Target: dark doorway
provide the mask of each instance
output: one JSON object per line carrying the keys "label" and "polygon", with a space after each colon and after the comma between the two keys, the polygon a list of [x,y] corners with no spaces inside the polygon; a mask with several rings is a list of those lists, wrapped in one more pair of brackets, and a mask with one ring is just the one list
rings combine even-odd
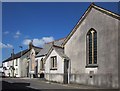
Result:
{"label": "dark doorway", "polygon": [[38,74],[38,67],[36,65],[35,70],[35,77],[39,77],[37,76]]}
{"label": "dark doorway", "polygon": [[27,77],[29,77],[29,64],[27,67]]}
{"label": "dark doorway", "polygon": [[44,73],[41,73],[40,76],[40,78],[44,78]]}
{"label": "dark doorway", "polygon": [[64,63],[64,84],[68,84],[68,72],[69,64],[69,60],[66,60],[65,58]]}

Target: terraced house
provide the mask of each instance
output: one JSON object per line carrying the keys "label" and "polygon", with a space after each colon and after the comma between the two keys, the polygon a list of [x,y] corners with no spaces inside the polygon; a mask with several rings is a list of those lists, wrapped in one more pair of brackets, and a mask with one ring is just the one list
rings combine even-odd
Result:
{"label": "terraced house", "polygon": [[[12,56],[7,59],[3,61],[2,66],[3,64],[3,68],[5,75],[5,76],[10,77],[29,77],[31,75],[29,70],[30,70],[31,67],[29,67],[31,63],[30,61],[29,63],[29,60],[28,60],[31,54],[31,52],[33,52],[34,51],[36,55],[41,49],[43,49],[35,46],[33,46],[30,42],[29,47],[29,48],[20,52],[15,54],[13,53],[10,55]],[[36,57],[34,56],[31,58],[31,62],[32,61],[32,58]]]}
{"label": "terraced house", "polygon": [[45,76],[46,72],[45,70],[48,66],[46,64],[45,58],[47,55],[49,51],[54,45],[57,46],[61,47],[63,42],[64,42],[65,38],[61,38],[63,39],[56,40],[45,44],[42,50],[36,55],[35,60],[37,65],[36,66],[36,73],[38,77],[42,77],[43,78]]}
{"label": "terraced house", "polygon": [[[47,80],[52,81],[63,83],[74,83],[81,84],[98,86],[103,87],[108,87],[117,88],[119,87],[118,76],[118,61],[119,63],[118,48],[120,47],[119,38],[120,40],[119,29],[118,29],[120,22],[120,16],[112,12],[102,8],[93,4],[91,4],[88,8],[86,12],[84,14],[80,19],[76,25],[66,38],[51,42],[52,43],[46,43],[43,48],[36,51],[37,50],[26,50],[24,54],[24,51],[22,55],[26,55],[26,57],[21,57],[26,59],[26,60],[22,60],[21,61],[20,56],[15,58],[14,60],[19,60],[18,64],[20,61],[25,63],[29,62],[27,67],[29,67],[29,70],[26,69],[26,74],[28,71],[29,77],[33,77],[35,74],[35,77],[43,77]],[[9,58],[3,62],[3,67],[6,67],[7,70],[12,64],[12,59],[11,57]],[[21,69],[20,74],[19,72],[19,77],[21,77],[24,72],[22,74],[22,69],[19,63],[18,66],[18,70]],[[15,63],[17,63],[17,61],[13,61],[15,66]],[[30,55],[27,60],[27,58],[28,54]],[[7,65],[9,62],[9,66]]]}

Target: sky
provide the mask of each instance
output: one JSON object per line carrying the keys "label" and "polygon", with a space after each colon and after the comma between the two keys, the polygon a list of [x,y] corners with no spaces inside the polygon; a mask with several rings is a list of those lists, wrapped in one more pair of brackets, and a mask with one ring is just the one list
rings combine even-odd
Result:
{"label": "sky", "polygon": [[[89,2],[84,2],[86,3],[81,2],[77,3],[55,3],[51,2],[47,3],[40,2],[34,3],[36,2],[20,2],[18,3],[12,2],[4,3],[6,2],[2,3],[2,42],[0,42],[0,48],[2,48],[2,60],[0,60],[1,61],[5,60],[6,58],[10,57],[13,47],[14,49],[15,54],[21,50],[20,47],[18,46],[22,46],[23,48],[22,50],[28,48],[28,45],[31,40],[33,40],[33,44],[36,46],[41,47],[43,47],[44,43],[51,42],[51,41],[66,37],[72,30],[78,21],[87,9],[91,3]],[[101,7],[116,13],[118,14],[118,3],[109,3],[111,2],[104,3],[106,2],[99,3],[95,2],[95,4]]]}

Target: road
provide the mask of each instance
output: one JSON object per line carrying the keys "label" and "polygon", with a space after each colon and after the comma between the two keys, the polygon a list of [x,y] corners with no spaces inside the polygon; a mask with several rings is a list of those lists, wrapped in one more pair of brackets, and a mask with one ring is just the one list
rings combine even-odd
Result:
{"label": "road", "polygon": [[[0,82],[0,86],[2,82],[2,90],[5,91],[11,90],[14,91],[12,90],[16,91],[20,90],[31,91],[44,91],[48,90],[52,91],[56,91],[57,88],[57,91],[61,91],[65,90],[66,91],[66,90],[70,91],[74,91],[75,90],[80,91],[81,88],[82,90],[83,91],[83,89],[85,90],[89,89],[89,91],[93,91],[94,88],[94,90],[99,88],[87,86],[81,85],[70,85],[66,84],[65,86],[65,84],[55,83],[45,81],[37,78],[37,79],[22,78],[3,78]],[[109,91],[111,91],[110,89]],[[113,91],[115,91],[114,89]]]}

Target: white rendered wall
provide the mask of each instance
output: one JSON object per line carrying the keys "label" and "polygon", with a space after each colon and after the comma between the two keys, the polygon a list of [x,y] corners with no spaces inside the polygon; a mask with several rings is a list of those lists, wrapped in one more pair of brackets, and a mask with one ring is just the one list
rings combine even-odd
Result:
{"label": "white rendered wall", "polygon": [[[47,59],[45,63],[45,76],[46,80],[54,81],[59,82],[61,82],[62,84],[63,80],[64,68],[64,63],[63,59],[59,56],[55,50],[53,50]],[[50,63],[51,59],[52,56],[57,56],[57,70],[50,70],[51,68],[51,61]]]}

